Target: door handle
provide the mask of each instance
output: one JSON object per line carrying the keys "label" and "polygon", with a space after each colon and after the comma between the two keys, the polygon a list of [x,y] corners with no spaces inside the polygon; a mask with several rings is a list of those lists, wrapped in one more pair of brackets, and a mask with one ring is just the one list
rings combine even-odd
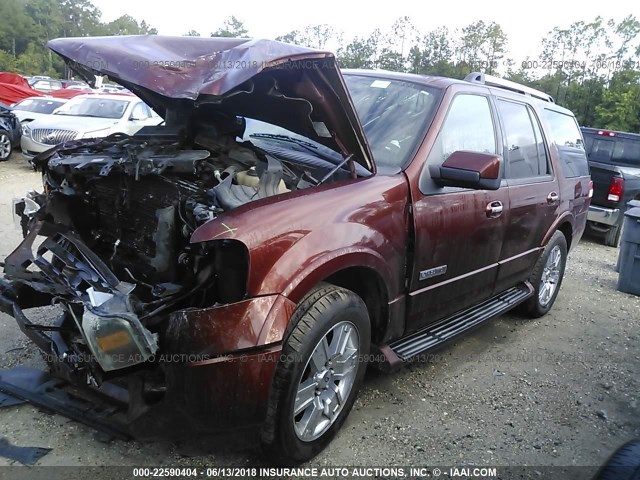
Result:
{"label": "door handle", "polygon": [[503,210],[503,204],[499,201],[493,201],[486,205],[486,211],[487,217],[492,218],[494,218],[500,216]]}
{"label": "door handle", "polygon": [[552,204],[556,203],[559,199],[559,197],[558,193],[554,191],[555,192],[550,192],[547,197],[547,202],[548,204]]}

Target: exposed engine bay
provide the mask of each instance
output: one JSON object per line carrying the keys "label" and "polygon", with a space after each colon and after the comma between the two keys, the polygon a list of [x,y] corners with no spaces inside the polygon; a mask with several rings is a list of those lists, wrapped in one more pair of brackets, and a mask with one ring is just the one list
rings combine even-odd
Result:
{"label": "exposed engine bay", "polygon": [[281,134],[259,133],[245,136],[246,120],[237,116],[223,134],[212,125],[200,125],[190,137],[166,127],[150,127],[133,137],[117,134],[105,138],[66,143],[35,158],[33,166],[43,172],[44,193],[32,193],[14,205],[26,240],[6,259],[5,274],[12,284],[2,283],[4,298],[20,298],[22,307],[59,303],[64,312],[55,327],[29,324],[29,329],[55,330],[64,340],[66,351],[57,353],[97,387],[111,372],[147,362],[158,351],[168,315],[180,309],[201,308],[242,300],[246,293],[248,253],[241,242],[224,240],[190,244],[193,230],[223,213],[264,198],[359,176],[358,169],[349,156],[317,150],[313,143]]}

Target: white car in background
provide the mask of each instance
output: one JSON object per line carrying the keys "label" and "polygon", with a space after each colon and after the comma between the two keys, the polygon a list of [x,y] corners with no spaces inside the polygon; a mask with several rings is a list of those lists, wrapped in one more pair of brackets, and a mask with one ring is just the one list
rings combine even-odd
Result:
{"label": "white car in background", "polygon": [[23,132],[26,124],[34,120],[48,116],[54,112],[59,107],[65,104],[69,100],[64,98],[44,97],[28,97],[16,103],[11,107],[13,112],[19,119],[23,127]]}
{"label": "white car in background", "polygon": [[49,149],[58,144],[77,139],[105,137],[114,133],[123,133],[132,135],[145,126],[156,126],[164,120],[159,116],[138,97],[131,95],[116,95],[88,94],[76,96],[60,107],[51,115],[28,123],[23,130],[21,145],[23,155],[29,159],[40,153]]}

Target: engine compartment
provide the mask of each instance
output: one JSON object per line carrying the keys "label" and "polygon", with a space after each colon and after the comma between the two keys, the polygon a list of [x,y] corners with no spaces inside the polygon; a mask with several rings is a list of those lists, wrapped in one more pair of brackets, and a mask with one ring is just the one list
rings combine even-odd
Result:
{"label": "engine compartment", "polygon": [[74,363],[75,370],[85,370],[97,386],[103,374],[145,363],[157,353],[169,315],[177,310],[208,307],[240,301],[245,298],[249,261],[245,245],[231,239],[192,244],[189,239],[196,228],[231,210],[261,199],[357,177],[359,173],[350,156],[324,150],[303,139],[272,132],[245,135],[245,120],[237,118],[224,134],[209,124],[200,125],[192,136],[164,127],[152,127],[134,136],[116,134],[102,139],[82,140],[61,145],[35,158],[33,166],[43,172],[44,193],[32,193],[15,205],[26,240],[6,259],[5,274],[12,282],[14,298],[39,298],[62,305],[64,313],[57,324],[68,350],[65,359],[90,359]]}

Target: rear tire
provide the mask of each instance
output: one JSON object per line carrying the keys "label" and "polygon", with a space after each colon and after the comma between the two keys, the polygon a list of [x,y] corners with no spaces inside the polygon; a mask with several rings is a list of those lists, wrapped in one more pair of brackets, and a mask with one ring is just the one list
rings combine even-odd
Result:
{"label": "rear tire", "polygon": [[617,248],[619,245],[620,240],[622,231],[622,224],[613,226],[606,232],[604,242],[606,246]]}
{"label": "rear tire", "polygon": [[311,459],[327,446],[342,425],[352,407],[364,376],[366,365],[362,360],[369,353],[370,335],[370,324],[367,309],[361,298],[351,291],[331,285],[324,285],[308,294],[299,304],[292,317],[290,333],[285,338],[281,359],[276,371],[271,389],[266,419],[261,434],[263,452],[270,463],[285,464],[296,464]]}
{"label": "rear tire", "polygon": [[0,161],[5,161],[9,159],[13,151],[13,147],[11,142],[11,138],[9,134],[6,130],[0,129]]}
{"label": "rear tire", "polygon": [[561,231],[556,231],[551,238],[540,257],[536,263],[529,279],[534,288],[534,296],[528,300],[523,304],[522,311],[531,318],[537,318],[543,316],[551,309],[556,299],[561,286],[567,259],[567,243],[564,235]]}

